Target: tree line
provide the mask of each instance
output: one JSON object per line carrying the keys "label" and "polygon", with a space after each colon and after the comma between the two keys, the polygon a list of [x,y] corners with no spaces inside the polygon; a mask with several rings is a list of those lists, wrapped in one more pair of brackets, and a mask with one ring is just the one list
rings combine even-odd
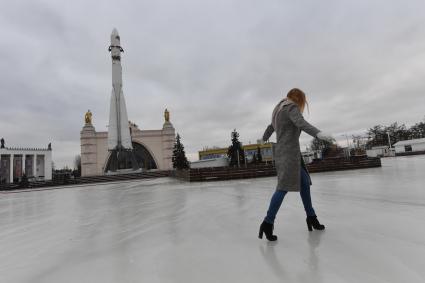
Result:
{"label": "tree line", "polygon": [[[367,131],[367,136],[368,140],[365,147],[370,148],[374,146],[382,146],[389,145],[389,141],[390,139],[391,146],[400,141],[414,139],[425,138],[425,117],[423,121],[415,124],[409,128],[404,124],[399,125],[396,121],[388,126],[380,125],[376,125],[371,128]],[[389,135],[389,140],[387,139]]]}
{"label": "tree line", "polygon": [[[391,146],[400,141],[407,140],[425,138],[425,117],[423,121],[417,123],[410,127],[408,127],[404,124],[399,124],[395,122],[387,126],[383,125],[376,125],[366,131],[366,135],[353,135],[352,138],[353,147],[356,148],[369,149],[376,146],[388,146],[391,142]],[[333,146],[336,146],[336,141],[323,141],[316,138],[310,142],[310,148],[315,151],[318,150],[326,151]]]}

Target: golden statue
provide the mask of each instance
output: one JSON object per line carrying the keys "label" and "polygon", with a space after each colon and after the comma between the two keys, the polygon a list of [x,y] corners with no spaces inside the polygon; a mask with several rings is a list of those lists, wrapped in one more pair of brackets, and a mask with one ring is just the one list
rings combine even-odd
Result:
{"label": "golden statue", "polygon": [[169,122],[170,120],[170,114],[168,110],[166,108],[164,114],[165,122]]}
{"label": "golden statue", "polygon": [[87,124],[91,124],[92,122],[92,114],[90,110],[88,110],[85,114],[85,123]]}

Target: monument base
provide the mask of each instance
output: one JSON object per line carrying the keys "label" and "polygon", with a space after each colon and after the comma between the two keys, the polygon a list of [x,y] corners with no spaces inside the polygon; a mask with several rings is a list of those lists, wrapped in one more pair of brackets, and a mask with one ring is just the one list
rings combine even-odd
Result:
{"label": "monument base", "polygon": [[107,172],[112,171],[110,172],[115,172],[121,170],[130,170],[135,171],[139,169],[140,169],[140,167],[135,157],[133,150],[114,149],[111,152],[109,163],[107,167]]}
{"label": "monument base", "polygon": [[[171,123],[166,121],[162,129],[154,130],[140,130],[136,124],[130,124],[132,145],[133,149],[132,151],[136,159],[137,166],[136,170],[142,167],[143,171],[155,169],[164,170],[172,170],[172,160],[173,148],[175,140],[175,130]],[[111,155],[112,151],[108,149],[108,132],[97,132],[92,124],[86,124],[80,133],[82,170],[82,177],[103,175],[110,171],[115,171],[121,169],[130,169],[134,167],[130,161],[128,165],[118,166],[116,159],[114,167],[110,167],[111,158],[117,159],[116,154],[113,156]]]}

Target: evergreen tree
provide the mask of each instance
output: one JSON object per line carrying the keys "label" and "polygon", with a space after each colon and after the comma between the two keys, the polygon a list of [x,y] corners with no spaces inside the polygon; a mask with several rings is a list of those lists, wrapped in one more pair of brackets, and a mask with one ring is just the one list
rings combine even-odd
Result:
{"label": "evergreen tree", "polygon": [[258,159],[257,158],[256,153],[254,153],[253,156],[251,163],[253,164],[257,164],[258,163]]}
{"label": "evergreen tree", "polygon": [[173,168],[179,169],[185,169],[189,168],[189,163],[186,157],[183,144],[181,143],[179,134],[177,134],[176,139],[176,141],[174,145],[173,154],[172,158]]}
{"label": "evergreen tree", "polygon": [[21,189],[22,188],[27,188],[29,185],[29,181],[25,173],[23,173],[20,184]]}
{"label": "evergreen tree", "polygon": [[228,153],[227,154],[230,160],[230,166],[237,166],[238,164],[238,159],[240,165],[244,164],[245,157],[241,142],[239,140],[239,135],[236,130],[235,128],[234,130],[231,134],[231,138],[232,144],[228,149]]}
{"label": "evergreen tree", "polygon": [[74,161],[74,169],[73,173],[74,177],[80,177],[81,175],[81,157],[80,155],[76,155]]}
{"label": "evergreen tree", "polygon": [[260,147],[257,147],[257,159],[258,163],[261,163],[262,161],[262,156]]}

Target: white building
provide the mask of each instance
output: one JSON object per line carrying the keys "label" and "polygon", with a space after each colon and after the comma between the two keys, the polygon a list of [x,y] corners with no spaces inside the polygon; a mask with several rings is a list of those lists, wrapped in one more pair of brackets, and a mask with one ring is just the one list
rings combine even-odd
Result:
{"label": "white building", "polygon": [[52,180],[52,151],[50,146],[44,149],[38,148],[14,148],[4,147],[0,148],[0,183],[6,183],[19,182],[25,173],[29,180]]}
{"label": "white building", "polygon": [[391,148],[390,150],[389,146],[375,146],[377,147],[372,147],[372,149],[365,150],[368,157],[388,157],[395,156],[394,148]]}
{"label": "white building", "polygon": [[416,139],[400,141],[394,144],[395,149],[396,153],[416,152],[425,151],[425,138],[420,138],[422,139]]}
{"label": "white building", "polygon": [[314,159],[322,159],[323,155],[321,150],[317,150],[315,151],[307,151],[301,152],[301,154],[305,163],[305,164],[309,164],[309,163],[313,162]]}

